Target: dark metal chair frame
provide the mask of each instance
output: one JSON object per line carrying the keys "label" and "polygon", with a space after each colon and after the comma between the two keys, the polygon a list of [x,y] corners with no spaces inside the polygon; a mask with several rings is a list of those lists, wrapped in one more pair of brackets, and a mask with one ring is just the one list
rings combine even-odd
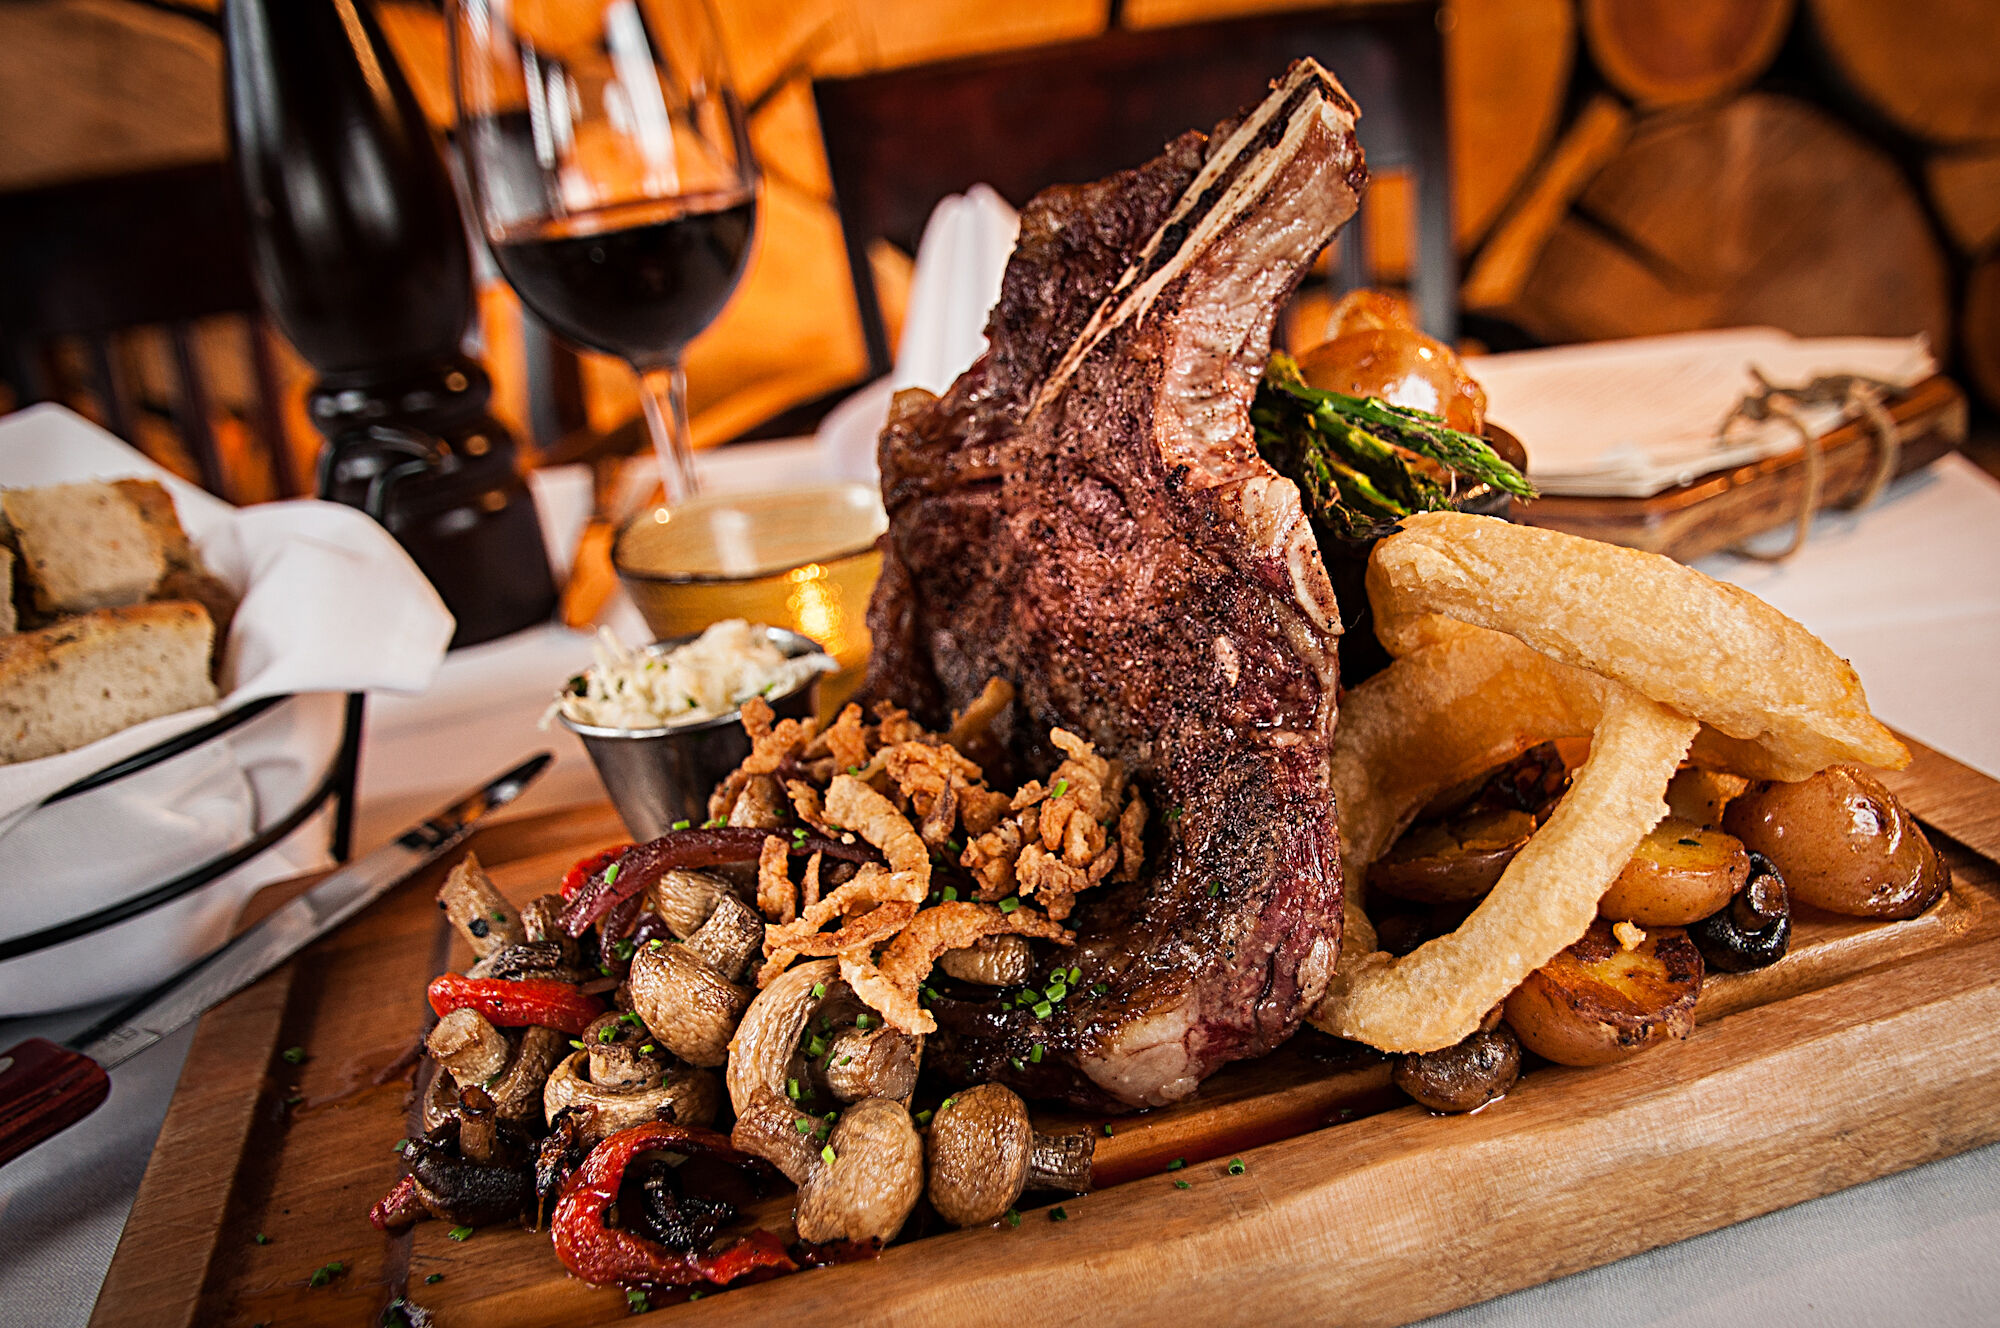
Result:
{"label": "dark metal chair frame", "polygon": [[[1292,59],[1310,54],[1336,74],[1363,110],[1358,132],[1372,169],[1407,171],[1414,177],[1416,239],[1411,289],[1425,330],[1449,342],[1457,332],[1457,275],[1443,99],[1443,59],[1437,0],[1299,11],[1162,29],[1116,30],[1085,40],[815,82],[814,93],[873,377],[889,371],[894,360],[867,253],[871,241],[884,238],[912,254],[935,203],[983,181],[1018,206],[1051,182],[1092,180],[1147,160],[1187,128],[1208,126],[1251,106]],[[1369,269],[1363,232],[1357,219],[1340,236],[1337,281],[1342,290],[1367,284]]]}

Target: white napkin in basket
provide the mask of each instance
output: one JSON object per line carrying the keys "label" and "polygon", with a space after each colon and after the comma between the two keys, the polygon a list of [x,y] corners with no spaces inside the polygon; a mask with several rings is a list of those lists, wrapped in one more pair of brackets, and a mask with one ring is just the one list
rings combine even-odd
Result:
{"label": "white napkin in basket", "polygon": [[245,594],[223,656],[223,697],[218,705],[151,720],[74,751],[0,767],[0,836],[41,799],[92,772],[261,697],[301,692],[418,691],[428,686],[443,656],[455,623],[434,590],[391,536],[376,522],[352,508],[311,500],[270,503],[239,511],[179,479],[97,426],[58,405],[40,405],[0,419],[0,488],[131,477],[157,479],[172,492],[183,524],[213,572]]}

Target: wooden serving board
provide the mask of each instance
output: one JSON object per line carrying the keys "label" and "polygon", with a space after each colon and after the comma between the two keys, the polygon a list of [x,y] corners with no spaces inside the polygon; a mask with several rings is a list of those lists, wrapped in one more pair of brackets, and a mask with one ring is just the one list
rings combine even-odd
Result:
{"label": "wooden serving board", "polygon": [[[1806,488],[1806,461],[1802,447],[1705,476],[1645,498],[1550,495],[1513,505],[1513,520],[1666,555],[1685,562],[1738,546],[1752,537],[1794,523]],[[1902,435],[1897,477],[1921,468],[1965,444],[1969,411],[1964,393],[1947,377],[1933,376],[1886,402],[1886,408]],[[1824,467],[1819,509],[1833,508],[1859,499],[1875,470],[1878,444],[1866,423],[1843,425],[1820,439]]]}
{"label": "wooden serving board", "polygon": [[[1433,1117],[1389,1088],[1387,1060],[1308,1035],[1262,1062],[1229,1067],[1187,1105],[1120,1119],[1098,1145],[1098,1191],[1004,1225],[908,1240],[871,1261],[808,1272],[666,1308],[672,1322],[705,1325],[846,1322],[858,1315],[897,1323],[1018,1324],[1045,1321],[1051,1307],[1086,1305],[1094,1322],[1285,1322],[1305,1303],[1357,1324],[1397,1324],[1516,1290],[2000,1139],[2000,844],[2000,784],[1912,742],[1915,764],[1890,782],[1933,831],[1956,876],[1953,894],[1921,919],[1881,925],[1801,914],[1791,956],[1766,972],[1705,983],[1694,1037],[1607,1068],[1534,1067],[1509,1096],[1473,1116]],[[367,1209],[401,1174],[392,1144],[414,1127],[407,1054],[426,1025],[429,977],[467,961],[431,900],[439,871],[412,883],[204,1018],[91,1322],[96,1326],[372,1324],[391,1299],[405,1294],[447,1324],[540,1328],[623,1322],[626,1297],[568,1279],[543,1234],[491,1227],[455,1243],[441,1222],[386,1237],[367,1224]],[[501,887],[517,902],[547,889],[579,854],[624,834],[603,805],[492,826],[473,845]],[[763,1224],[781,1227],[789,1199],[777,1198]],[[320,1288],[309,1278],[333,1260],[344,1267]],[[259,897],[270,907],[297,883]]]}

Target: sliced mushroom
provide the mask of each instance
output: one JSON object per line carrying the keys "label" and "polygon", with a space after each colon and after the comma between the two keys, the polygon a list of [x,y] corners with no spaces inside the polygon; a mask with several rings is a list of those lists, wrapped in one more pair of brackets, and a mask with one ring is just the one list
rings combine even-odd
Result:
{"label": "sliced mushroom", "polygon": [[748,989],[726,978],[686,944],[649,944],[635,953],[626,985],[633,1007],[656,1037],[679,1057],[700,1066],[721,1066],[727,1061],[730,1041],[753,996]]}
{"label": "sliced mushroom", "polygon": [[461,1084],[480,1084],[499,1073],[507,1062],[509,1047],[505,1036],[476,1010],[462,1007],[442,1017],[425,1040],[431,1056]]}
{"label": "sliced mushroom", "polygon": [[779,829],[785,824],[791,806],[777,778],[768,774],[751,776],[729,813],[728,824],[732,827],[747,827],[761,829]]}
{"label": "sliced mushroom", "polygon": [[842,1114],[800,1186],[794,1218],[800,1239],[809,1242],[892,1240],[901,1229],[924,1187],[923,1144],[905,1107],[888,1099],[870,1098],[854,1103]]}
{"label": "sliced mushroom", "polygon": [[757,995],[744,1012],[728,1050],[726,1077],[731,1103],[739,1117],[748,1112],[761,1091],[783,1098],[793,1071],[793,1062],[811,1020],[840,986],[837,958],[823,958],[793,966]]}
{"label": "sliced mushroom", "polygon": [[1024,1101],[1005,1085],[982,1084],[949,1097],[938,1109],[930,1127],[930,1197],[939,1214],[956,1227],[994,1222],[1014,1206],[1029,1187],[1081,1192],[1088,1189],[1095,1142],[1089,1134],[1043,1135],[1033,1129]]}
{"label": "sliced mushroom", "polygon": [[1007,986],[1025,982],[1032,971],[1033,955],[1027,938],[1014,935],[984,936],[969,946],[945,952],[939,959],[939,965],[947,975],[960,980],[987,986]]}
{"label": "sliced mushroom", "polygon": [[626,1127],[662,1118],[681,1125],[706,1126],[712,1123],[720,1104],[720,1093],[712,1073],[688,1066],[674,1066],[663,1073],[657,1082],[636,1087],[614,1088],[593,1083],[589,1078],[589,1051],[578,1051],[556,1066],[547,1079],[543,1100],[546,1119],[552,1123],[561,1111],[570,1107],[588,1107],[594,1109],[583,1131],[592,1144]]}
{"label": "sliced mushroom", "polygon": [[552,940],[524,942],[496,949],[477,961],[465,974],[472,978],[498,978],[514,980],[525,978],[548,978],[564,981],[579,981],[584,976],[565,956],[564,947]]}
{"label": "sliced mushroom", "polygon": [[473,1085],[463,1085],[460,1090],[459,1109],[459,1149],[467,1160],[480,1165],[490,1165],[495,1162],[498,1123],[494,1100],[482,1089]]}
{"label": "sliced mushroom", "polygon": [[468,852],[439,888],[437,899],[448,919],[467,941],[477,956],[483,958],[497,950],[520,943],[526,939],[518,915],[494,886],[472,853]]}

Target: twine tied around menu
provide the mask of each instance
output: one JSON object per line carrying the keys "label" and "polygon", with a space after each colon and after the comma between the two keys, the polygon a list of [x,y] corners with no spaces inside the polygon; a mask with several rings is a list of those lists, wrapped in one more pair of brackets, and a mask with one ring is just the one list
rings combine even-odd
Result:
{"label": "twine tied around menu", "polygon": [[1755,366],[1749,369],[1759,388],[1740,399],[1718,429],[1718,440],[1726,442],[1739,421],[1759,423],[1775,419],[1788,424],[1800,437],[1805,465],[1804,483],[1788,542],[1781,550],[1765,552],[1739,545],[1728,550],[1738,556],[1764,562],[1781,562],[1793,556],[1805,543],[1813,516],[1821,504],[1825,465],[1821,439],[1810,430],[1799,414],[1802,408],[1837,404],[1843,408],[1843,420],[1865,419],[1875,443],[1875,466],[1859,493],[1838,505],[1855,511],[1872,503],[1896,472],[1902,445],[1901,430],[1883,403],[1898,390],[1894,384],[1858,374],[1843,373],[1818,377],[1799,387],[1774,384]]}

